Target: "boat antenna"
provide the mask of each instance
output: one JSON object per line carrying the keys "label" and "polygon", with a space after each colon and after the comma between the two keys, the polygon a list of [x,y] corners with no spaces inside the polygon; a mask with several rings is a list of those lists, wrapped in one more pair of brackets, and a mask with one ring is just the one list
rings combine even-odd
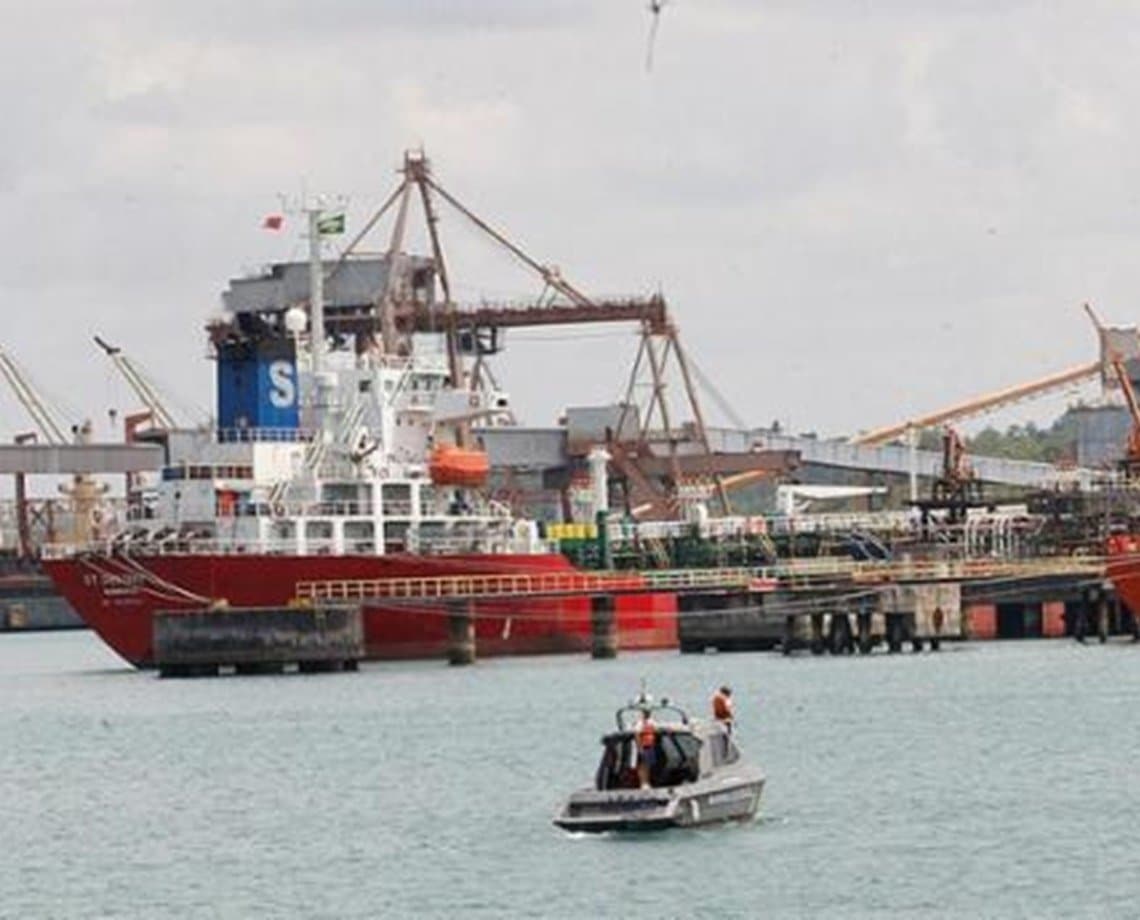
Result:
{"label": "boat antenna", "polygon": [[668,0],[650,0],[648,9],[652,16],[647,46],[646,69],[647,73],[652,71],[654,45],[660,21],[660,15]]}
{"label": "boat antenna", "polygon": [[647,680],[643,675],[640,679],[640,691],[634,702],[635,705],[646,710],[652,705],[652,698],[647,691]]}

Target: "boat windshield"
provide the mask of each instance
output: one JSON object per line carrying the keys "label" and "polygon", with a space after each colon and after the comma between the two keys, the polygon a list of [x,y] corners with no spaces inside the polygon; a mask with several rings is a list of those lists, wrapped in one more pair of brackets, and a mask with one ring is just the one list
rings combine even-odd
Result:
{"label": "boat windshield", "polygon": [[[689,732],[663,729],[658,732],[654,761],[649,774],[650,786],[655,788],[676,786],[699,779],[699,754],[701,742]],[[609,735],[603,741],[604,749],[595,780],[596,788],[600,790],[619,789],[635,789],[639,787],[637,768],[638,756],[635,735],[630,732]]]}

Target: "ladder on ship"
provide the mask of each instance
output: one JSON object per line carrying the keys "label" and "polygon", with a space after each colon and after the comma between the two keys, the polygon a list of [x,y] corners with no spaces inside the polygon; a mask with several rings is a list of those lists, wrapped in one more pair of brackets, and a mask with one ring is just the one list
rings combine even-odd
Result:
{"label": "ladder on ship", "polygon": [[[367,410],[367,405],[363,399],[358,397],[344,418],[333,439],[326,438],[324,430],[318,430],[307,446],[302,462],[303,470],[315,475],[327,458],[330,445],[334,443],[348,445],[354,432],[360,424]],[[280,504],[286,499],[292,480],[284,479],[275,483],[270,491],[269,500],[272,505]]]}

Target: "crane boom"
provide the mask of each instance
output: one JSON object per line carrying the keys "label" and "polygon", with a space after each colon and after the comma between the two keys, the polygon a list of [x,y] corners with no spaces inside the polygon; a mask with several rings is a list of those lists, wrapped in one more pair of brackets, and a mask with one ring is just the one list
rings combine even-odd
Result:
{"label": "crane boom", "polygon": [[163,403],[152,385],[145,376],[123,352],[121,348],[109,344],[99,336],[95,336],[94,341],[108,356],[152,416],[158,427],[169,430],[177,427],[175,420]]}
{"label": "crane boom", "polygon": [[25,375],[7,352],[0,348],[0,371],[6,379],[17,397],[32,418],[47,443],[60,445],[68,443],[67,437]]}
{"label": "crane boom", "polygon": [[1135,391],[1122,358],[1115,355],[1112,360],[1112,365],[1124,395],[1132,424],[1132,433],[1130,441],[1133,444],[1140,444],[1140,408]]}
{"label": "crane boom", "polygon": [[849,443],[862,446],[878,446],[902,436],[910,429],[917,430],[936,426],[996,409],[1014,402],[1042,395],[1049,391],[1096,376],[1101,372],[1101,362],[1097,361],[1075,367],[1026,383],[1007,388],[965,401],[935,412],[908,420],[904,422],[862,433],[851,438]]}

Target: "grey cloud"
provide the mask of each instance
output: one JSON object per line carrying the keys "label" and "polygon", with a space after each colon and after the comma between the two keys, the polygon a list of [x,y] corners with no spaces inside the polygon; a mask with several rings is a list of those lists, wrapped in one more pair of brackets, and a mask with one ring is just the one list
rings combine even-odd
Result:
{"label": "grey cloud", "polygon": [[588,17],[591,4],[566,0],[543,0],[534,3],[515,0],[325,0],[316,4],[305,0],[201,0],[197,2],[156,8],[151,2],[134,3],[131,14],[162,28],[173,27],[184,33],[217,37],[222,35],[246,44],[285,39],[294,46],[330,38],[393,30],[416,33],[418,38],[429,38],[432,32],[477,29],[542,29],[559,28],[581,22]]}
{"label": "grey cloud", "polygon": [[[120,339],[185,393],[205,397],[210,377],[198,331],[230,274],[294,251],[288,237],[259,234],[258,218],[298,186],[351,193],[354,221],[390,186],[403,148],[424,141],[446,185],[534,252],[592,290],[641,292],[661,284],[700,363],[746,418],[789,417],[824,431],[852,430],[1085,360],[1092,349],[1076,304],[1091,298],[1114,320],[1129,321],[1140,271],[1131,249],[1140,224],[1133,179],[1140,128],[1136,14],[1111,4],[676,2],[663,15],[653,73],[644,72],[647,13],[642,2],[484,3],[196,4],[122,1],[26,6],[0,43],[0,82],[9,137],[0,152],[2,303],[36,319],[9,327],[4,343],[99,409],[103,369],[86,336],[94,329]],[[628,332],[584,346],[516,337],[500,368],[530,422],[547,423],[567,402],[615,397],[633,348]],[[533,282],[444,213],[457,279],[466,295],[533,292]]]}

